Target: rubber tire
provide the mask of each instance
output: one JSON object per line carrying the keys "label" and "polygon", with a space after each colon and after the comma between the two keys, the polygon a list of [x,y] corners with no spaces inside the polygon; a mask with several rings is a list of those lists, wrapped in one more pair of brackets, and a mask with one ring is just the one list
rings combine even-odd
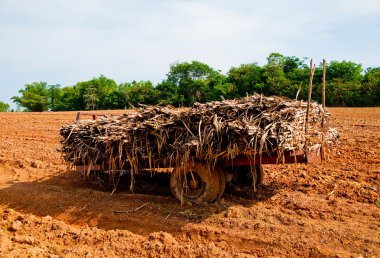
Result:
{"label": "rubber tire", "polygon": [[[221,194],[222,180],[221,170],[217,168],[208,168],[205,163],[199,162],[193,162],[188,165],[188,171],[185,173],[180,167],[175,168],[171,174],[170,181],[170,186],[172,194],[174,197],[182,202],[193,202],[200,203],[205,202],[210,203],[218,199],[220,195],[224,193],[224,188]],[[200,192],[197,196],[191,197],[184,194],[183,184],[186,173],[191,173],[191,172],[197,174],[202,182],[202,187]]]}

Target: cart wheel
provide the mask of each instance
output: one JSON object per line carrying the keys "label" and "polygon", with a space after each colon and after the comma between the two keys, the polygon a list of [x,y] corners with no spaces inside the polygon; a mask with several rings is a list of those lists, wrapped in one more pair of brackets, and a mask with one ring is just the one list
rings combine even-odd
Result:
{"label": "cart wheel", "polygon": [[222,195],[224,191],[224,186],[222,187],[222,182],[224,178],[223,171],[217,168],[212,168],[208,169],[206,165],[200,162],[196,162],[189,164],[187,171],[182,171],[180,167],[178,167],[173,171],[171,175],[170,182],[171,191],[174,197],[181,201],[202,202],[207,202],[209,203],[214,201]]}

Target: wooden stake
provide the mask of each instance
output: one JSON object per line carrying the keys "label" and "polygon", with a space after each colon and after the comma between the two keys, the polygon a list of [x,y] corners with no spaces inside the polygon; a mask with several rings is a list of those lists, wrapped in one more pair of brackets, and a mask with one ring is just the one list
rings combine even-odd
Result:
{"label": "wooden stake", "polygon": [[[323,73],[322,90],[322,105],[324,114],[325,114],[325,97],[326,81],[326,62],[324,58],[323,60]],[[326,128],[325,127],[324,122],[324,116],[322,118],[322,129]]]}
{"label": "wooden stake", "polygon": [[321,153],[321,157],[323,161],[325,158],[325,151],[324,147],[325,143],[325,99],[326,81],[326,62],[324,58],[323,61],[323,69],[322,88],[322,105],[323,109],[322,120],[322,138]]}
{"label": "wooden stake", "polygon": [[308,99],[307,108],[306,117],[306,121],[305,130],[306,136],[308,135],[309,127],[309,117],[310,107],[312,91],[313,81],[314,74],[315,68],[315,63],[313,66],[313,61],[311,58],[310,63],[310,79],[309,84]]}

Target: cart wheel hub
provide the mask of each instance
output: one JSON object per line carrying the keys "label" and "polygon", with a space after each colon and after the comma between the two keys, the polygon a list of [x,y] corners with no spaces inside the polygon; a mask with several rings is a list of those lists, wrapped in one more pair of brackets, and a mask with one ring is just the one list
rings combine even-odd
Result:
{"label": "cart wheel hub", "polygon": [[202,182],[200,175],[194,171],[192,172],[186,173],[186,174],[183,178],[183,187],[184,191],[183,193],[187,198],[192,199],[197,197],[202,193],[204,186],[204,184],[206,183]]}

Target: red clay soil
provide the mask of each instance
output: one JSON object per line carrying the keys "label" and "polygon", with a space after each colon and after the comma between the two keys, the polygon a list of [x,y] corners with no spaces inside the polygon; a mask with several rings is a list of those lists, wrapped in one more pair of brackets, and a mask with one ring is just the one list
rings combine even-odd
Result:
{"label": "red clay soil", "polygon": [[[328,160],[320,164],[273,165],[265,167],[267,173],[262,187],[255,193],[240,191],[226,194],[214,204],[181,204],[154,183],[148,190],[132,193],[125,191],[112,194],[102,191],[91,182],[87,182],[63,163],[59,151],[59,129],[63,124],[72,122],[75,117],[75,112],[55,113],[0,113],[0,257],[27,256],[118,256],[137,257],[180,256],[193,257],[204,256],[215,257],[286,256],[354,256],[375,257],[380,255],[380,108],[330,108],[333,115],[332,124],[341,132],[340,145],[335,148]],[[114,211],[126,211],[121,214]]]}

